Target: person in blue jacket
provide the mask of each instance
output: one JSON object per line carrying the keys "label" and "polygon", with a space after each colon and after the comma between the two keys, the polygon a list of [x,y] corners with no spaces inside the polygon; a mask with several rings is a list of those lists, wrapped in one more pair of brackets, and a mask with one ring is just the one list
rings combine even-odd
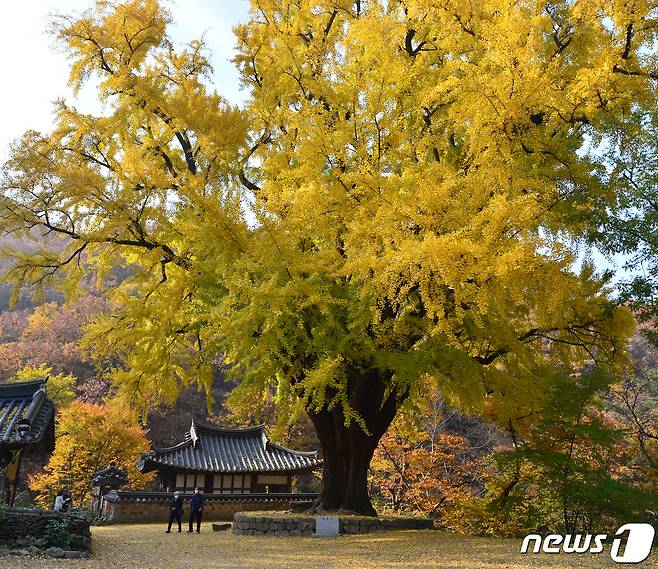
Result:
{"label": "person in blue jacket", "polygon": [[199,534],[202,517],[202,513],[205,501],[202,489],[198,488],[194,488],[194,494],[190,501],[190,513],[188,533],[193,532],[193,523],[196,519],[196,532]]}

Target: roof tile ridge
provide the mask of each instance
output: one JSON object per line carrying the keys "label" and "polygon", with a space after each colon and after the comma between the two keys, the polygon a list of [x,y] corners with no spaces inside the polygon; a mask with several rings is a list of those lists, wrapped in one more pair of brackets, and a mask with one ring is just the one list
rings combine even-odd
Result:
{"label": "roof tile ridge", "polygon": [[301,451],[297,450],[269,441],[269,446],[300,456],[307,457],[311,457],[315,458],[318,454],[318,450],[310,451]]}
{"label": "roof tile ridge", "polygon": [[263,423],[254,426],[244,427],[227,427],[208,423],[197,419],[193,421],[197,434],[201,431],[208,431],[229,434],[247,434],[252,433],[259,436],[265,429],[265,424]]}
{"label": "roof tile ridge", "polygon": [[173,446],[167,447],[154,447],[149,451],[145,454],[158,452],[158,453],[171,451],[181,449],[179,448],[184,448],[193,444],[192,438],[188,438]]}
{"label": "roof tile ridge", "polygon": [[47,377],[29,381],[11,381],[0,383],[0,391],[6,391],[7,393],[6,397],[2,397],[2,399],[13,398],[17,396],[22,397],[31,397],[38,391],[46,388],[48,377]]}

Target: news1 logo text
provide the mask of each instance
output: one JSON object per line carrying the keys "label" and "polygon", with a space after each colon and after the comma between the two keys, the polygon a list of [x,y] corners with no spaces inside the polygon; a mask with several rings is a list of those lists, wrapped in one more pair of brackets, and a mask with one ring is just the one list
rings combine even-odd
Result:
{"label": "news1 logo text", "polygon": [[[521,554],[531,553],[536,554],[541,552],[549,554],[556,554],[560,553],[569,554],[598,554],[604,551],[604,543],[608,538],[608,534],[570,534],[566,535],[552,534],[544,536],[537,534],[530,534],[524,538],[521,547]],[[628,523],[621,526],[615,533],[610,550],[611,559],[618,563],[638,563],[644,561],[650,554],[654,538],[655,531],[652,525],[644,523]],[[627,534],[623,551],[624,539],[624,534]]]}

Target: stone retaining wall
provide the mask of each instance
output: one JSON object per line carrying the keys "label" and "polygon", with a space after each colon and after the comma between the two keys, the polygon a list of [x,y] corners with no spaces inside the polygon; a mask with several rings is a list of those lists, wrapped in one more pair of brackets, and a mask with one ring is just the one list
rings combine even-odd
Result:
{"label": "stone retaining wall", "polygon": [[[288,536],[311,536],[315,531],[316,517],[311,515],[278,514],[274,512],[261,512],[257,513],[239,512],[234,515],[233,533],[237,535],[265,535]],[[377,518],[362,516],[339,516],[339,530],[341,534],[360,534],[392,530],[410,530],[433,529],[433,523],[430,519],[396,517],[386,516]]]}
{"label": "stone retaining wall", "polygon": [[47,525],[52,520],[67,520],[69,525],[69,532],[72,536],[70,548],[76,550],[88,550],[91,540],[90,523],[86,516],[75,512],[65,513],[43,510],[38,510],[13,508],[0,511],[0,544],[11,547],[22,546],[31,541],[43,539]]}

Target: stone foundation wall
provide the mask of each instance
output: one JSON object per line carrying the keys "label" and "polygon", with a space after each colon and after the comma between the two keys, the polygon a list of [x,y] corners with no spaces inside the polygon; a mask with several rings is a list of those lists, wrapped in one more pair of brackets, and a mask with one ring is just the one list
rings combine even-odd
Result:
{"label": "stone foundation wall", "polygon": [[[265,512],[254,513],[240,512],[234,515],[233,533],[237,535],[265,535],[288,536],[311,536],[315,531],[316,516],[308,515],[280,514]],[[375,518],[363,516],[339,516],[339,530],[341,534],[360,534],[392,530],[409,530],[432,529],[434,524],[431,520],[418,518],[386,517]]]}
{"label": "stone foundation wall", "polygon": [[70,546],[71,550],[88,550],[91,540],[90,523],[86,516],[74,512],[65,513],[43,510],[20,509],[16,508],[3,510],[0,514],[0,544],[8,547],[24,546],[27,542],[42,540],[48,523],[52,520],[67,520],[69,525],[69,533],[73,535]]}
{"label": "stone foundation wall", "polygon": [[[132,499],[128,500],[120,499],[113,502],[104,500],[102,516],[109,523],[124,523],[167,522],[169,514],[169,500]],[[203,521],[231,521],[236,512],[247,511],[259,511],[264,510],[287,511],[290,507],[290,499],[276,500],[270,500],[266,502],[248,501],[214,501],[207,499],[204,506]],[[185,503],[183,522],[186,523],[189,519],[189,504]]]}

